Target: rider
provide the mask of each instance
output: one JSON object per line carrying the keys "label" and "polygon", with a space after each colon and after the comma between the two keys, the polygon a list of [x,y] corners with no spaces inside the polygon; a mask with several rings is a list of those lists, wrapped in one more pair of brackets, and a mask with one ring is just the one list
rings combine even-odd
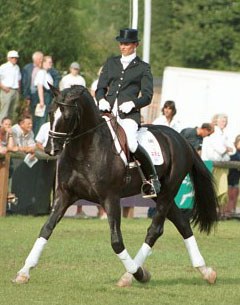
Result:
{"label": "rider", "polygon": [[153,91],[153,79],[149,65],[141,60],[136,54],[136,50],[139,44],[138,33],[136,29],[125,28],[120,30],[120,34],[115,38],[119,43],[119,48],[122,56],[109,57],[104,65],[100,75],[96,92],[96,97],[100,111],[111,112],[117,117],[118,122],[123,128],[126,134],[129,148],[136,158],[140,161],[143,172],[148,182],[144,184],[149,186],[143,195],[144,198],[150,198],[155,197],[160,190],[160,185],[156,171],[151,159],[146,151],[137,141],[137,131],[140,125],[140,109],[150,104],[152,99]]}

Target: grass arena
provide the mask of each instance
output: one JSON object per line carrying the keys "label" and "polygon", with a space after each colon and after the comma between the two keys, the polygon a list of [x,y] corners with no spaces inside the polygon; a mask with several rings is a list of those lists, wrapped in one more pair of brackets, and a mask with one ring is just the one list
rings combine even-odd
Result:
{"label": "grass arena", "polygon": [[[97,219],[88,219],[84,220],[65,218],[58,224],[35,270],[32,271],[30,282],[25,285],[12,284],[11,280],[28,253],[42,225],[46,221],[45,217],[8,216],[10,217],[0,218],[1,236],[1,249],[0,253],[1,275],[0,305],[45,304],[53,305],[62,304],[68,305],[85,304],[91,305],[98,304],[155,304],[191,304],[196,305],[209,304],[238,304],[240,296],[239,286],[240,282],[239,264],[240,238],[239,221],[235,220],[219,222],[215,231],[211,235],[200,234],[194,229],[194,233],[207,264],[215,268],[218,274],[217,281],[213,286],[202,280],[198,272],[193,269],[189,260],[182,238],[170,222],[166,221],[163,237],[158,240],[146,265],[152,276],[150,282],[146,284],[141,284],[134,280],[132,287],[121,289],[116,286],[117,281],[124,271],[122,264],[113,253],[109,242],[110,236],[107,221],[101,221]],[[122,228],[126,245],[134,255],[142,242],[144,234],[149,226],[150,219],[122,219]]]}

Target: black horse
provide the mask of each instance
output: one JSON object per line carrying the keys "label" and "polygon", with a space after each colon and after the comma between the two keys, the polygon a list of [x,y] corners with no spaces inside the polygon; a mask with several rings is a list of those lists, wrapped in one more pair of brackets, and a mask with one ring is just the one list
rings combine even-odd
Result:
{"label": "black horse", "polygon": [[47,146],[45,150],[48,154],[55,155],[61,152],[58,160],[57,171],[57,185],[53,208],[47,221],[42,228],[33,248],[28,257],[23,268],[19,271],[15,281],[21,283],[28,281],[30,268],[36,266],[44,246],[51,235],[56,225],[60,220],[69,206],[80,199],[85,199],[102,205],[107,212],[111,235],[111,244],[114,251],[122,261],[127,271],[118,282],[118,286],[129,286],[133,278],[143,283],[150,279],[150,275],[142,265],[145,261],[156,241],[163,233],[165,219],[168,218],[176,227],[183,238],[193,266],[199,270],[203,277],[210,283],[214,283],[216,279],[216,273],[211,267],[207,267],[198,247],[191,228],[189,220],[175,204],[174,199],[185,176],[190,175],[194,189],[194,204],[192,212],[192,219],[193,225],[198,225],[200,231],[210,232],[217,220],[217,201],[212,177],[199,156],[183,137],[172,129],[164,126],[147,125],[148,129],[154,134],[160,144],[163,156],[164,163],[156,168],[161,185],[161,190],[156,199],[156,212],[146,234],[145,241],[134,259],[131,258],[125,248],[121,232],[121,215],[120,198],[134,195],[140,193],[142,181],[137,168],[129,169],[124,163],[115,149],[112,136],[106,122],[102,117],[93,99],[87,89],[81,86],[74,86],[60,93],[56,88],[51,88],[55,96],[53,107],[50,114],[51,129]]}

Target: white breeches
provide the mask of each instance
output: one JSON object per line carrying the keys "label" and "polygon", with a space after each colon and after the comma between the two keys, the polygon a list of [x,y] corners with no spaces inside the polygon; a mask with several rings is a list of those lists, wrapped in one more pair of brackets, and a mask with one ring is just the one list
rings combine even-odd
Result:
{"label": "white breeches", "polygon": [[117,122],[121,125],[124,130],[126,134],[129,150],[133,153],[136,151],[138,145],[137,138],[138,125],[134,120],[130,119],[122,119],[118,117]]}

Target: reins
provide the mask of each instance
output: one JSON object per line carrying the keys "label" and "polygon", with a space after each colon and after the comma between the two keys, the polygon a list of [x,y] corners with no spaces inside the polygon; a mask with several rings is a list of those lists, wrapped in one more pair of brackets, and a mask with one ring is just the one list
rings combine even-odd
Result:
{"label": "reins", "polygon": [[[117,118],[114,115],[113,117],[109,119],[104,121],[96,126],[87,130],[87,131],[81,133],[74,136],[72,136],[74,132],[73,130],[71,133],[54,132],[56,131],[49,130],[49,137],[52,138],[57,139],[61,139],[65,140],[65,144],[67,144],[71,141],[81,137],[82,136],[86,134],[90,133],[94,131],[100,127],[113,120]],[[57,104],[65,105],[63,106],[77,107],[77,105],[69,105],[65,103],[60,102]]]}
{"label": "reins", "polygon": [[[106,119],[101,123],[96,126],[85,131],[81,133],[74,136],[73,135],[75,131],[74,127],[73,130],[69,133],[65,132],[58,132],[51,130],[49,132],[49,137],[55,139],[63,140],[65,145],[66,144],[67,144],[74,140],[75,140],[89,133],[91,133],[98,129],[100,127],[113,120],[116,120],[117,116],[115,116],[111,114],[111,117],[108,116],[108,119]],[[74,108],[76,108],[77,112],[77,117],[79,120],[79,115],[78,106],[76,102],[72,104],[60,101],[57,101],[56,104],[62,106]],[[82,94],[84,91],[83,89]]]}
{"label": "reins", "polygon": [[88,133],[90,133],[94,131],[100,127],[104,125],[108,122],[112,121],[113,120],[117,118],[114,116],[113,117],[109,119],[104,121],[98,125],[86,131],[75,136],[70,138],[72,140],[73,140],[82,136]]}

